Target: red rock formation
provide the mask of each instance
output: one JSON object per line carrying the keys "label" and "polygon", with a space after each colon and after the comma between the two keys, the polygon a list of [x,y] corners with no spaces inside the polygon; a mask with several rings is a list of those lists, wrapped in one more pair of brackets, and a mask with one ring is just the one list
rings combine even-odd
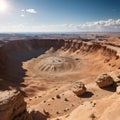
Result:
{"label": "red rock formation", "polygon": [[61,49],[65,50],[69,50],[68,49],[73,52],[77,51],[75,50],[81,50],[79,51],[88,53],[95,52],[99,52],[97,51],[101,50],[101,54],[105,56],[114,57],[118,58],[117,51],[116,50],[106,46],[107,45],[97,42],[87,42],[76,40],[70,41],[72,40],[66,40],[63,48]]}
{"label": "red rock formation", "polygon": [[17,90],[11,90],[13,91],[8,91],[0,92],[0,120],[32,120],[31,116],[29,115],[26,109],[26,102],[25,104],[23,96],[20,94],[20,92],[15,91]]}

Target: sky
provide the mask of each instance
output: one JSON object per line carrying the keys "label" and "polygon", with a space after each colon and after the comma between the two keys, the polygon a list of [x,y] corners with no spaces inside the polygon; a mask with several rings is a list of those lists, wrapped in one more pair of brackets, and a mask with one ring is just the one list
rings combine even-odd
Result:
{"label": "sky", "polygon": [[119,32],[120,30],[120,9],[119,4],[120,6],[120,0],[0,0],[0,32],[97,32]]}

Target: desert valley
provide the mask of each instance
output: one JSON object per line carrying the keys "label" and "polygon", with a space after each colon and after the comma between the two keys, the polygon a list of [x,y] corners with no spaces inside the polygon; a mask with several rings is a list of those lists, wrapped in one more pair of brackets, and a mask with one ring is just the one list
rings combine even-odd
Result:
{"label": "desert valley", "polygon": [[75,36],[72,38],[71,36],[66,38],[61,35],[61,37],[56,36],[53,38],[47,36],[47,38],[41,38],[38,36],[34,38],[32,37],[21,39],[12,40],[4,41],[1,40],[0,45],[0,116],[0,120],[120,120],[120,107],[119,109],[120,101],[120,34],[109,34],[90,34],[79,37],[74,38]]}

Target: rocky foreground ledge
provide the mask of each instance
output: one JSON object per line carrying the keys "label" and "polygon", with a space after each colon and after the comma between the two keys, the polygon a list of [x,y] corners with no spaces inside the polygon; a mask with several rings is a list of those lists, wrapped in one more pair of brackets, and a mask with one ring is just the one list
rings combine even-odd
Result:
{"label": "rocky foreground ledge", "polygon": [[26,109],[26,104],[23,97],[21,93],[15,90],[10,90],[12,91],[4,91],[0,92],[0,120],[32,120],[32,119]]}

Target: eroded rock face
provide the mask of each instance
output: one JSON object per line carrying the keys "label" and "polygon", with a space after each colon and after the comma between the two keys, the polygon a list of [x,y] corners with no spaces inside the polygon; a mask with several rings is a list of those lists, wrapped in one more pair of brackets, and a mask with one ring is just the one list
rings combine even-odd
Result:
{"label": "eroded rock face", "polygon": [[113,78],[109,75],[105,73],[106,74],[102,74],[99,76],[98,77],[96,81],[97,84],[100,88],[107,87],[113,84],[114,82]]}
{"label": "eroded rock face", "polygon": [[25,104],[24,99],[20,92],[19,92],[15,90],[10,90],[12,91],[4,91],[0,92],[0,120],[32,120],[32,119],[28,113],[26,109],[26,102]]}
{"label": "eroded rock face", "polygon": [[74,84],[72,88],[72,90],[77,96],[81,96],[82,95],[86,92],[86,88],[84,84],[82,82],[78,82]]}

